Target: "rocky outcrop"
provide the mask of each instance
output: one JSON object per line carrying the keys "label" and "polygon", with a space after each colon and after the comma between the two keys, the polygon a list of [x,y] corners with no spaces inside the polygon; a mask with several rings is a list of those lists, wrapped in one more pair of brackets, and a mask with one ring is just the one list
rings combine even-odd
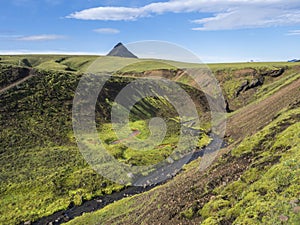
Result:
{"label": "rocky outcrop", "polygon": [[246,88],[246,90],[257,87],[263,85],[264,79],[264,77],[260,76],[260,77],[255,79],[250,82],[250,83]]}
{"label": "rocky outcrop", "polygon": [[243,81],[241,85],[236,91],[235,96],[238,97],[242,91],[243,92],[244,92],[250,89],[263,85],[264,81],[264,77],[262,76],[259,77],[254,79],[250,82],[247,80]]}
{"label": "rocky outcrop", "polygon": [[238,97],[241,92],[244,91],[245,91],[249,84],[249,82],[250,81],[247,80],[243,81],[239,88],[236,90],[235,97]]}
{"label": "rocky outcrop", "polygon": [[263,73],[254,75],[255,76],[257,77],[252,80],[253,81],[246,80],[241,83],[240,87],[236,90],[235,95],[235,97],[237,97],[241,94],[240,93],[247,91],[247,90],[255,88],[264,84],[264,77],[268,76],[271,77],[277,77],[282,75],[285,71],[285,69],[283,68],[281,68],[276,70],[271,70]]}
{"label": "rocky outcrop", "polygon": [[233,111],[231,110],[227,99],[225,99],[225,109],[227,113],[229,113]]}
{"label": "rocky outcrop", "polygon": [[285,71],[285,70],[284,68],[280,68],[280,69],[268,71],[262,74],[262,76],[266,76],[275,77],[281,76]]}

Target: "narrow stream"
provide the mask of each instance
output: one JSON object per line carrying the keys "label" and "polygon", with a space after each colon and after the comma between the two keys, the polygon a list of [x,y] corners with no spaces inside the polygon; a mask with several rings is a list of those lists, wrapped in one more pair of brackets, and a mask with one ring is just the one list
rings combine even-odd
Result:
{"label": "narrow stream", "polygon": [[[172,171],[176,171],[177,168],[182,167],[182,160],[186,164],[191,162],[209,152],[216,151],[225,146],[227,144],[215,134],[211,133],[209,136],[213,139],[208,146],[202,149],[193,152],[179,160],[155,171],[144,178],[156,184],[147,186],[132,186],[124,188],[122,191],[113,193],[109,195],[97,197],[91,200],[85,201],[82,205],[78,206],[74,206],[70,207],[66,210],[59,211],[49,216],[44,217],[30,224],[37,225],[58,225],[71,220],[83,214],[83,213],[92,212],[100,209],[114,202],[122,199],[126,197],[131,196],[148,191],[155,187],[164,183],[171,179],[175,174],[172,173]],[[169,179],[165,180],[166,174],[173,174],[167,178]],[[163,180],[165,181],[156,183],[157,180]],[[145,180],[140,180],[141,183],[145,182]],[[23,225],[26,223],[20,223]]]}

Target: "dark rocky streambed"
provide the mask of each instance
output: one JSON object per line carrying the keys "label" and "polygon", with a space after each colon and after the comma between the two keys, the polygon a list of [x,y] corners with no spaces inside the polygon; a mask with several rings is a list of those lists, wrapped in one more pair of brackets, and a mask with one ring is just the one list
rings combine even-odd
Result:
{"label": "dark rocky streambed", "polygon": [[[181,159],[170,164],[151,173],[145,178],[138,181],[137,185],[140,183],[144,183],[145,179],[149,180],[151,184],[152,183],[156,183],[155,185],[144,186],[133,186],[125,187],[122,191],[113,193],[109,195],[97,197],[91,200],[85,201],[82,205],[78,206],[71,206],[65,210],[59,211],[49,216],[44,217],[34,222],[30,223],[22,223],[22,225],[28,224],[37,225],[58,225],[73,219],[83,214],[83,213],[92,212],[100,209],[114,202],[126,197],[131,196],[148,191],[155,187],[164,183],[171,179],[175,175],[174,171],[175,171],[182,167],[182,160],[186,164],[191,162],[209,152],[217,151],[218,150],[227,144],[215,134],[209,134],[212,140],[208,146],[202,149],[198,149],[195,151],[185,156]],[[165,180],[166,174],[170,175]],[[159,180],[164,180],[157,183],[155,181],[161,181]]]}

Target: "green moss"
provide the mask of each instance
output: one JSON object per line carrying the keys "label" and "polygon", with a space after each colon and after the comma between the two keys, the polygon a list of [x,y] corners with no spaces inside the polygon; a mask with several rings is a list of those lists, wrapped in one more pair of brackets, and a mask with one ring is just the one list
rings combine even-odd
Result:
{"label": "green moss", "polygon": [[227,75],[223,75],[226,77],[225,80],[222,85],[225,93],[228,97],[228,98],[233,99],[235,97],[236,91],[240,86],[241,85],[241,81],[238,80],[231,75],[229,74]]}
{"label": "green moss", "polygon": [[194,212],[193,208],[188,208],[190,209],[187,209],[181,212],[180,215],[180,216],[185,218],[190,219],[194,216]]}
{"label": "green moss", "polygon": [[[233,156],[242,157],[250,153],[255,160],[250,164],[249,169],[244,172],[240,179],[229,184],[224,188],[217,188],[213,191],[220,196],[208,202],[201,210],[200,215],[205,219],[204,223],[211,221],[218,221],[235,224],[283,224],[280,220],[281,215],[287,216],[288,220],[287,224],[297,224],[300,220],[299,214],[293,212],[293,208],[290,201],[299,198],[300,178],[300,154],[299,150],[300,136],[299,137],[300,127],[299,116],[300,109],[287,110],[263,130],[257,134],[243,141],[242,144],[233,151]],[[222,200],[222,196],[226,196],[226,200]],[[285,128],[288,123],[292,124]]]}
{"label": "green moss", "polygon": [[201,217],[205,219],[215,214],[224,212],[225,211],[224,208],[226,208],[226,209],[230,206],[230,202],[219,197],[216,198],[218,199],[213,199],[215,200],[211,201],[204,205],[204,207],[200,210],[199,215],[200,213]]}
{"label": "green moss", "polygon": [[203,225],[219,225],[220,224],[220,220],[218,218],[210,217],[206,219],[200,224]]}

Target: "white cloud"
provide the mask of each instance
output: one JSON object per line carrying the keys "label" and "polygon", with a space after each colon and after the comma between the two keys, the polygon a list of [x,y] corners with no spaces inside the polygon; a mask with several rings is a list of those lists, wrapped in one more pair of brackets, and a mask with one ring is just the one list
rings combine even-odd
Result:
{"label": "white cloud", "polygon": [[93,31],[97,33],[106,34],[117,34],[121,32],[117,29],[111,28],[100,28],[98,29],[94,29]]}
{"label": "white cloud", "polygon": [[292,10],[285,10],[270,8],[262,10],[254,7],[250,8],[242,8],[231,10],[227,12],[223,13],[218,13],[212,17],[196,20],[192,21],[195,23],[201,25],[200,27],[193,28],[193,30],[226,30],[231,29],[254,28],[267,27],[282,26],[286,26],[291,25],[300,24],[300,11]]}
{"label": "white cloud", "polygon": [[136,20],[140,18],[171,12],[176,13],[199,12],[199,16],[203,13],[210,13],[215,16],[194,20],[193,22],[201,26],[193,28],[193,30],[216,30],[250,28],[259,27],[280,26],[300,24],[300,0],[171,0],[166,2],[158,2],[135,8],[131,7],[100,7],[87,9],[70,14],[67,18],[72,18],[86,20],[106,20],[121,21]]}
{"label": "white cloud", "polygon": [[291,30],[285,35],[291,36],[300,35],[300,30]]}
{"label": "white cloud", "polygon": [[115,7],[114,7],[97,7],[99,8],[94,8],[88,9],[78,12],[73,13],[70,15],[66,17],[68,18],[72,18],[86,20],[103,20],[105,21],[110,20],[114,21],[125,20],[134,20],[140,17],[146,16],[146,15],[143,11],[138,8]]}
{"label": "white cloud", "polygon": [[15,38],[15,40],[20,41],[46,41],[62,39],[66,38],[66,37],[61,35],[57,35],[49,34],[51,35],[45,34],[41,35],[37,35],[27,36],[23,36]]}

